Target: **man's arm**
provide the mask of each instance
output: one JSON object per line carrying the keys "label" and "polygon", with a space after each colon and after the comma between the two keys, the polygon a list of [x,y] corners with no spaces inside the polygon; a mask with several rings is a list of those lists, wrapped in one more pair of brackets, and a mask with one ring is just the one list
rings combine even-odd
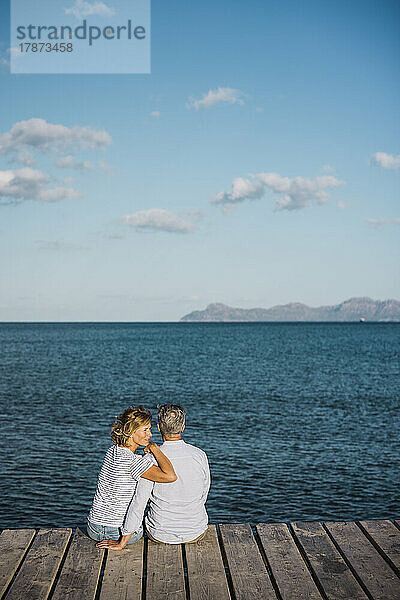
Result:
{"label": "man's arm", "polygon": [[204,461],[204,470],[205,474],[204,481],[204,489],[203,496],[206,500],[209,491],[211,479],[210,472],[210,470],[207,456],[205,454]]}
{"label": "man's arm", "polygon": [[128,508],[121,531],[123,536],[138,531],[142,523],[145,509],[153,488],[154,482],[141,478],[140,477],[135,494],[132,499]]}

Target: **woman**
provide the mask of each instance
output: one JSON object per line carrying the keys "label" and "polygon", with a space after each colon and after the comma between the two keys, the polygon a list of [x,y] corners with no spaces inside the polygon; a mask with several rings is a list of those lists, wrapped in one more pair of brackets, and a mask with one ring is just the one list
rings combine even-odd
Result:
{"label": "woman", "polygon": [[[160,483],[167,483],[176,481],[177,477],[171,463],[155,443],[150,444],[151,432],[151,413],[142,406],[127,408],[116,420],[112,425],[111,434],[113,445],[108,449],[100,471],[97,488],[87,522],[87,532],[89,537],[98,541],[109,539],[118,540],[120,536],[120,530],[129,504],[135,493],[139,477],[143,477],[152,481]],[[130,537],[129,543],[133,543],[142,537],[143,531],[142,527]],[[134,453],[139,446],[144,446],[147,453],[144,457]],[[154,457],[159,465],[155,465]]]}

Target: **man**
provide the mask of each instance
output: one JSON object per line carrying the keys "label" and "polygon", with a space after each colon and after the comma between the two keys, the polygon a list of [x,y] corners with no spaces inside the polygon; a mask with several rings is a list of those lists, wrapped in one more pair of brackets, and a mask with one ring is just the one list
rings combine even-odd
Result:
{"label": "man", "polygon": [[183,441],[182,434],[185,428],[185,410],[179,405],[167,404],[159,407],[158,426],[164,441],[160,448],[170,460],[178,478],[175,482],[166,484],[156,483],[140,478],[135,495],[128,509],[121,532],[122,536],[119,542],[102,542],[102,547],[117,550],[124,548],[133,533],[140,528],[146,505],[149,499],[149,509],[145,519],[145,525],[148,536],[155,541],[168,544],[176,544],[196,542],[203,537],[207,529],[208,521],[205,505],[210,484],[210,474],[207,456],[204,451]]}

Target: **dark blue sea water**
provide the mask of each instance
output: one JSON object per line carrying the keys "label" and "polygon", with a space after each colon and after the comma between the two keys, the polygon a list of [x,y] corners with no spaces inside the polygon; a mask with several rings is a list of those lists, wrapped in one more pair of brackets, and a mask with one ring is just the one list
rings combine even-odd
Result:
{"label": "dark blue sea water", "polygon": [[[83,524],[92,501],[102,457],[110,444],[109,426],[115,416],[130,404],[143,404],[155,412],[157,403],[180,402],[188,412],[185,439],[208,452],[212,474],[212,485],[207,506],[211,522],[242,522],[376,518],[400,517],[400,324],[212,324],[176,323],[172,324],[0,324],[0,396],[1,418],[0,455],[0,527],[74,526]],[[155,442],[161,440],[154,431]]]}

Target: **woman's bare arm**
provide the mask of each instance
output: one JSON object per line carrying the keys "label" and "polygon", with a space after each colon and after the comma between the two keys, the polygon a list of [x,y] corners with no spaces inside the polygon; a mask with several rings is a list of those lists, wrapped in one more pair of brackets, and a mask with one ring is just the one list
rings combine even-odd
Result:
{"label": "woman's bare arm", "polygon": [[162,483],[170,483],[176,481],[177,477],[170,461],[155,443],[149,443],[144,452],[151,452],[158,462],[158,466],[152,466],[140,476],[151,481]]}

